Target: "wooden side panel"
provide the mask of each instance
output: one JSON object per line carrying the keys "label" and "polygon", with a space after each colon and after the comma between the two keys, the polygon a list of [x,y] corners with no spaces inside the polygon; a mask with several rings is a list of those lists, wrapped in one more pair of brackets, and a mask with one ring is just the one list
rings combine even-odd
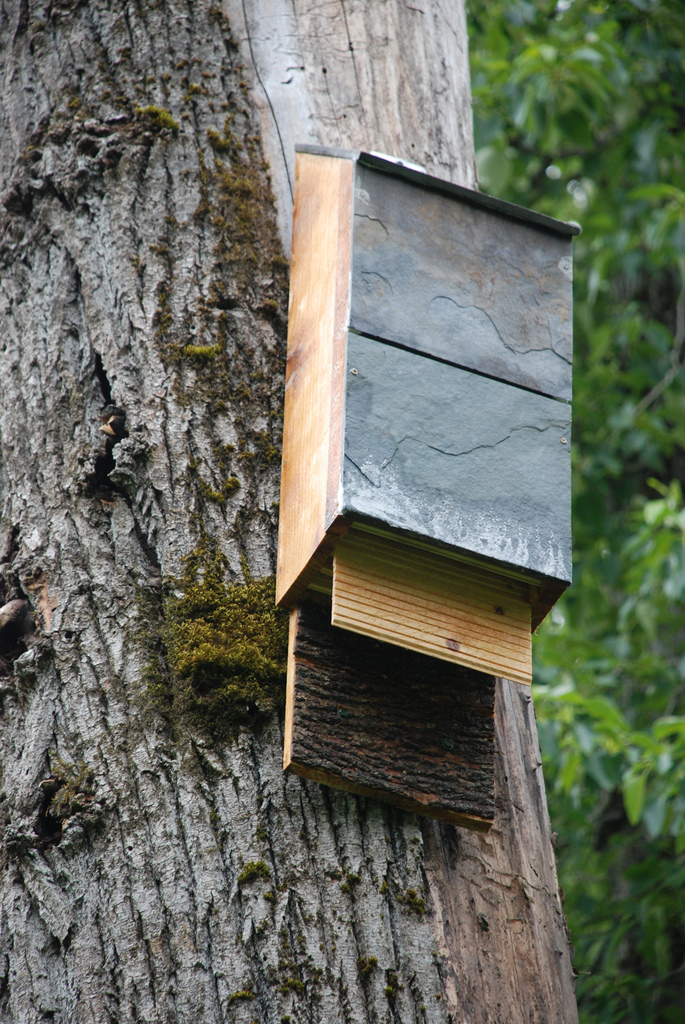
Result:
{"label": "wooden side panel", "polygon": [[545,579],[532,593],[532,617],[531,629],[534,634],[539,626],[567,588],[567,584],[556,580]]}
{"label": "wooden side panel", "polygon": [[354,162],[347,159],[297,154],[286,380],[277,579],[277,602],[290,607],[306,587],[306,579],[316,568],[328,527],[335,522],[341,465],[345,331],[348,314]]}
{"label": "wooden side panel", "polygon": [[494,815],[494,677],[331,627],[328,608],[305,604],[292,613],[288,675],[289,681],[288,718],[285,767],[298,775],[361,795],[374,797],[406,809],[481,831],[488,831]]}
{"label": "wooden side panel", "polygon": [[295,680],[294,675],[294,648],[297,631],[297,621],[298,609],[294,608],[290,613],[287,670],[284,736],[284,751],[283,766],[286,770],[290,763],[292,755],[294,693]]}
{"label": "wooden side panel", "polygon": [[392,341],[470,369],[568,401],[571,397],[572,319],[572,253],[570,236],[562,236],[359,164],[355,193],[354,245],[351,326],[362,333]]}
{"label": "wooden side panel", "polygon": [[531,610],[528,589],[525,584],[430,553],[421,551],[397,541],[361,533],[352,529],[336,546],[334,556],[332,614],[333,625],[367,635],[405,648],[524,684],[532,682]]}

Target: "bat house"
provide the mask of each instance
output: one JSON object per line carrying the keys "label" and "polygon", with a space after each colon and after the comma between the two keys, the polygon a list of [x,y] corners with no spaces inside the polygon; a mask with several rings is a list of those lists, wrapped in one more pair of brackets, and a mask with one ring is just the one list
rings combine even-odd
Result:
{"label": "bat house", "polygon": [[570,464],[572,326],[572,237],[578,227],[438,179],[379,155],[302,146],[297,151],[277,581],[277,603],[292,610],[311,592],[330,593],[332,625],[523,684],[531,681],[531,634],[571,581]]}
{"label": "bat house", "polygon": [[284,766],[300,775],[476,829],[488,829],[494,814],[494,698],[496,677],[531,683],[531,634],[571,580],[570,463],[572,319],[572,237],[577,227],[432,177],[421,171],[374,154],[299,147],[296,169],[276,601],[291,610]]}

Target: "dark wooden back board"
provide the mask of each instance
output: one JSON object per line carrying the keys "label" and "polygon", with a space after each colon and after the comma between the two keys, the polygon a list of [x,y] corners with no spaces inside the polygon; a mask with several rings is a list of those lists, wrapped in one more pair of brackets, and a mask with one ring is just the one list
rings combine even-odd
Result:
{"label": "dark wooden back board", "polygon": [[494,677],[330,626],[330,609],[307,603],[291,613],[284,768],[301,776],[359,794],[378,798],[403,808],[480,831],[488,831],[494,816]]}

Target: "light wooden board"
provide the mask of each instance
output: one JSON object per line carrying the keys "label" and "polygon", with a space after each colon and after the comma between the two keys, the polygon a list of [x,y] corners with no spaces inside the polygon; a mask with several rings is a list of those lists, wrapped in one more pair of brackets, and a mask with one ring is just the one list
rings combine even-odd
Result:
{"label": "light wooden board", "polygon": [[524,684],[531,684],[532,677],[531,611],[529,589],[526,585],[485,570],[459,564],[436,554],[419,551],[398,541],[372,536],[352,529],[336,545],[333,560],[332,624],[425,654]]}
{"label": "light wooden board", "polygon": [[330,609],[306,602],[291,613],[284,760],[285,769],[310,779],[482,832],[489,830],[494,814],[494,677],[330,626]]}
{"label": "light wooden board", "polygon": [[348,317],[354,162],[348,159],[301,154],[297,156],[286,379],[277,578],[277,603],[292,607],[337,534],[336,519],[341,460],[345,331]]}

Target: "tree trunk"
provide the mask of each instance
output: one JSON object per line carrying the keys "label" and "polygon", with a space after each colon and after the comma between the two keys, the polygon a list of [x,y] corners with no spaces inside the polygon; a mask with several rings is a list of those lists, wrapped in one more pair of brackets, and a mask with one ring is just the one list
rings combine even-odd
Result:
{"label": "tree trunk", "polygon": [[568,943],[559,901],[532,704],[524,687],[497,682],[496,824],[485,837],[282,774],[283,619],[273,611],[269,576],[274,572],[287,297],[287,232],[293,143],[306,140],[398,153],[460,183],[474,184],[465,24],[462,3],[341,0],[317,7],[284,0],[228,1],[229,22],[219,7],[189,0],[116,3],[105,0],[0,0],[0,314],[0,605],[16,601],[0,620],[0,739],[2,758],[0,1021],[133,1022],[305,1021],[574,1022],[576,1018]]}

